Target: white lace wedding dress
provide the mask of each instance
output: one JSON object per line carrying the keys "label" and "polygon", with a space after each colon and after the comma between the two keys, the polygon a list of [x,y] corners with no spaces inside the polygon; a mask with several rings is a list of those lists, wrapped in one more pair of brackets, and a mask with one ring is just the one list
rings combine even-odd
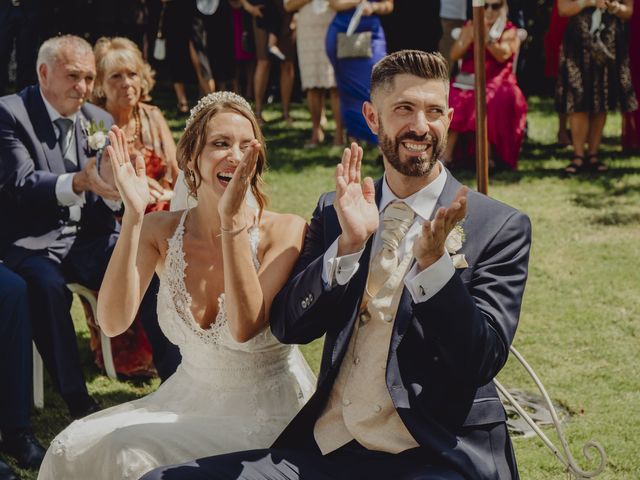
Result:
{"label": "white lace wedding dress", "polygon": [[[184,282],[186,264],[182,247],[186,210],[169,244],[158,297],[158,317],[161,328],[169,339],[180,347],[183,361],[175,373],[153,393],[143,398],[110,408],[74,422],[53,440],[47,452],[38,476],[40,480],[136,479],[157,466],[184,462],[196,458],[240,450],[268,447],[310,396],[314,388],[315,378],[297,347],[280,344],[267,329],[248,342],[240,344],[231,337],[225,312],[224,293],[218,298],[219,310],[215,323],[208,329],[202,329],[193,318],[190,308],[191,299]],[[256,255],[260,229],[253,226],[249,231],[255,266],[260,267]]]}

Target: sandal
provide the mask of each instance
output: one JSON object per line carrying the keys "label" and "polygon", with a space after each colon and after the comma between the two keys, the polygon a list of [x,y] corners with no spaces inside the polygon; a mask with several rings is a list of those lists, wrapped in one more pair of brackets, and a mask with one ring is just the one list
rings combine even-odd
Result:
{"label": "sandal", "polygon": [[[573,157],[571,162],[563,169],[564,173],[570,175],[574,175],[579,173],[583,171],[585,167],[584,159],[584,155],[577,155],[576,153]],[[580,160],[579,163],[575,160]]]}
{"label": "sandal", "polygon": [[608,166],[598,159],[598,154],[589,154],[587,158],[589,158],[588,167],[591,172],[599,173],[603,173],[609,170]]}

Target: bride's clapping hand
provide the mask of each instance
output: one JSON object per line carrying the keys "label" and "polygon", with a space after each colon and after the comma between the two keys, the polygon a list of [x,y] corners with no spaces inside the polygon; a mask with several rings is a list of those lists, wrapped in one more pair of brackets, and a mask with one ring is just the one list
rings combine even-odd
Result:
{"label": "bride's clapping hand", "polygon": [[251,179],[254,173],[261,145],[258,141],[254,139],[250,142],[245,151],[242,158],[238,164],[228,185],[218,204],[218,209],[224,229],[236,229],[246,223],[246,219],[243,217],[244,213],[245,196],[250,186]]}
{"label": "bride's clapping hand", "polygon": [[114,125],[109,133],[110,144],[107,148],[108,156],[110,160],[116,185],[123,201],[125,206],[125,215],[130,214],[143,215],[151,197],[147,181],[145,163],[142,156],[137,156],[135,160],[135,167],[132,163],[128,151],[126,138],[122,130]]}

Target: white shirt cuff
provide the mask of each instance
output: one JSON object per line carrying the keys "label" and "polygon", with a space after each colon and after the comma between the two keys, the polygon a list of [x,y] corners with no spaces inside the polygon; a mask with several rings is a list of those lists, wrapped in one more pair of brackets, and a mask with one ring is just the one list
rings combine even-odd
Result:
{"label": "white shirt cuff", "polygon": [[102,199],[106,206],[114,212],[118,212],[121,210],[122,206],[122,201],[120,200],[112,200],[104,198],[102,198]]}
{"label": "white shirt cuff", "polygon": [[345,285],[353,276],[357,271],[359,267],[359,260],[364,250],[364,248],[358,252],[337,258],[338,244],[337,238],[327,250],[323,258],[323,265],[322,278],[324,283],[330,287],[336,283],[339,285]]}
{"label": "white shirt cuff", "polygon": [[59,205],[69,207],[75,205],[82,207],[85,202],[85,197],[84,192],[77,194],[73,191],[73,184],[72,184],[75,173],[66,173],[58,176],[55,187],[55,193]]}
{"label": "white shirt cuff", "polygon": [[447,251],[433,264],[420,272],[418,272],[416,263],[405,277],[404,282],[410,293],[415,304],[428,300],[446,285],[455,272],[455,268]]}

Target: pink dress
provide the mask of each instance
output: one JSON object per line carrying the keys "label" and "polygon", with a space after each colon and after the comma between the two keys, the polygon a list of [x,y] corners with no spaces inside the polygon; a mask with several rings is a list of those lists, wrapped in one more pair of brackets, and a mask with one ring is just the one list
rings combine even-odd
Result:
{"label": "pink dress", "polygon": [[[504,63],[499,62],[486,50],[486,91],[488,139],[500,160],[511,169],[516,170],[519,152],[523,142],[526,123],[527,103],[525,98],[517,83],[513,68],[514,55]],[[449,129],[460,133],[475,132],[475,90],[464,90],[454,87],[452,82],[449,105],[454,109],[453,119]],[[461,71],[470,74],[474,73],[473,47],[470,47],[462,62]],[[506,26],[505,31],[515,28],[510,21]]]}
{"label": "pink dress", "polygon": [[[629,54],[632,82],[633,87],[637,98],[640,99],[640,47],[640,14],[640,5],[636,4],[629,26],[629,46],[636,46],[633,48],[629,48]],[[640,151],[640,108],[632,112],[623,113],[622,124],[622,145],[624,150],[633,151]]]}

